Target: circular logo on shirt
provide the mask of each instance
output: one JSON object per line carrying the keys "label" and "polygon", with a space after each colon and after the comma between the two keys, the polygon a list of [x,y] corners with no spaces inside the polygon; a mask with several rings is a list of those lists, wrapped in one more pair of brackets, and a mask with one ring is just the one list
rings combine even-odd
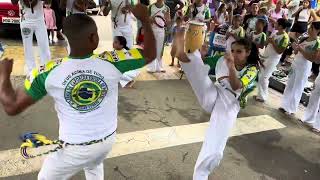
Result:
{"label": "circular logo on shirt", "polygon": [[22,31],[23,35],[27,36],[31,34],[31,29],[29,28],[23,28]]}
{"label": "circular logo on shirt", "polygon": [[64,95],[67,102],[69,104],[75,109],[81,112],[89,112],[96,109],[98,107],[105,97],[107,93],[108,89],[108,87],[104,80],[99,77],[87,74],[82,74],[73,78],[66,86]]}

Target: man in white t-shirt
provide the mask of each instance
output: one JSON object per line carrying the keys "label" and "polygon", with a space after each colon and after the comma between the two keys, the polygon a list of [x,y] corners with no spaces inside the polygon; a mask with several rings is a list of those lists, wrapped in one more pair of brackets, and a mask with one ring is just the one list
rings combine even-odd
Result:
{"label": "man in white t-shirt", "polygon": [[22,38],[23,42],[25,58],[26,66],[27,64],[26,74],[30,73],[32,69],[36,67],[34,54],[33,53],[33,35],[35,34],[39,47],[40,53],[40,64],[44,64],[51,59],[50,54],[49,43],[46,25],[45,25],[43,9],[43,2],[39,0],[35,6],[31,8],[27,5],[21,0],[12,0],[12,3],[15,4],[19,3],[20,13],[20,25]]}
{"label": "man in white t-shirt", "polygon": [[148,46],[148,51],[141,52],[139,49],[132,49],[127,52],[131,59],[123,59],[120,54],[109,52],[102,53],[101,55],[94,55],[93,52],[97,47],[99,43],[99,38],[96,25],[93,19],[85,14],[74,14],[67,17],[64,26],[64,32],[68,39],[71,51],[69,56],[55,61],[51,61],[38,69],[34,69],[31,74],[25,81],[25,88],[17,90],[13,89],[10,77],[14,60],[6,59],[0,62],[0,101],[5,112],[10,115],[16,115],[22,112],[37,102],[47,94],[53,98],[58,116],[59,120],[59,138],[63,148],[48,155],[45,160],[38,176],[39,180],[52,179],[67,179],[82,170],[85,170],[86,179],[99,180],[104,180],[103,161],[109,152],[115,140],[115,133],[117,126],[118,84],[122,73],[142,67],[146,64],[151,62],[156,57],[155,40],[148,16],[148,11],[146,6],[138,4],[130,9],[133,13],[142,23],[145,30],[145,45]]}

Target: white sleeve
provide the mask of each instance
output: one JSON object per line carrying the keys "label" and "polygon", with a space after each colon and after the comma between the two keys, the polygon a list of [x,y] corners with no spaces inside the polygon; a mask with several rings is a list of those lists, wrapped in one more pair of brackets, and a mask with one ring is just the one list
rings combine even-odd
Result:
{"label": "white sleeve", "polygon": [[215,69],[216,79],[219,79],[220,77],[229,76],[229,70],[225,62],[224,57],[221,57],[218,61]]}

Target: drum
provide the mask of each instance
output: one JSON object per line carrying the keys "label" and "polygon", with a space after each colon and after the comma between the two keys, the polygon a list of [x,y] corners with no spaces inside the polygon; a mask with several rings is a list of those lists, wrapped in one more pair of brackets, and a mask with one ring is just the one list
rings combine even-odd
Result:
{"label": "drum", "polygon": [[192,53],[197,50],[201,48],[204,42],[205,36],[205,32],[206,28],[205,24],[200,22],[194,21],[190,21],[187,28],[185,39],[185,52],[188,53]]}

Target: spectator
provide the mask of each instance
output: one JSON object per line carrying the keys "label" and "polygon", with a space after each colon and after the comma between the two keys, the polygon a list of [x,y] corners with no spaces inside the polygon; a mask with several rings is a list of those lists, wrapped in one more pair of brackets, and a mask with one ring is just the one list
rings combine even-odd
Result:
{"label": "spectator", "polygon": [[64,40],[64,38],[61,32],[63,27],[62,27],[64,19],[65,19],[66,15],[66,9],[61,7],[60,5],[61,1],[62,0],[52,0],[52,7],[50,7],[54,10],[56,17],[56,27],[57,25],[56,33],[57,31],[56,36],[58,40]]}
{"label": "spectator", "polygon": [[243,19],[246,14],[245,4],[245,0],[238,0],[236,6],[237,7],[233,10],[233,14],[236,15],[241,15]]}
{"label": "spectator", "polygon": [[172,36],[174,24],[173,24],[175,21],[176,12],[182,10],[182,9],[184,6],[184,1],[182,0],[166,0],[165,3],[169,8],[170,10],[170,18],[172,23],[168,24],[167,29],[166,27],[167,31],[166,42],[167,44],[172,42],[173,39]]}
{"label": "spectator", "polygon": [[205,4],[204,4],[202,0],[195,0],[195,2],[188,6],[188,8],[186,14],[186,20],[190,19],[193,20],[197,20],[201,22],[206,22],[210,21],[211,15],[210,16],[210,11],[207,5]]}
{"label": "spectator", "polygon": [[291,38],[295,39],[305,32],[307,32],[308,27],[308,23],[311,22],[316,19],[316,17],[315,12],[311,9],[310,2],[309,0],[304,0],[302,6],[301,5],[297,12],[292,15],[295,16],[295,21],[292,27],[290,35]]}
{"label": "spectator", "polygon": [[293,16],[299,9],[300,0],[288,0],[287,4],[286,5],[286,6],[288,10],[288,20],[291,24],[292,27],[294,20],[295,22],[295,16]]}
{"label": "spectator", "polygon": [[283,18],[287,19],[287,14],[286,9],[282,8],[283,6],[283,1],[281,0],[279,0],[277,3],[275,8],[270,10],[269,13],[269,19],[268,17],[269,22],[268,27],[268,34],[270,34],[274,32],[275,30],[275,24],[279,18]]}
{"label": "spectator", "polygon": [[255,3],[251,5],[250,9],[251,9],[249,14],[247,14],[244,18],[244,28],[246,31],[246,35],[249,36],[252,30],[253,31],[255,28],[255,26],[257,19],[259,8],[258,4],[256,3]]}

